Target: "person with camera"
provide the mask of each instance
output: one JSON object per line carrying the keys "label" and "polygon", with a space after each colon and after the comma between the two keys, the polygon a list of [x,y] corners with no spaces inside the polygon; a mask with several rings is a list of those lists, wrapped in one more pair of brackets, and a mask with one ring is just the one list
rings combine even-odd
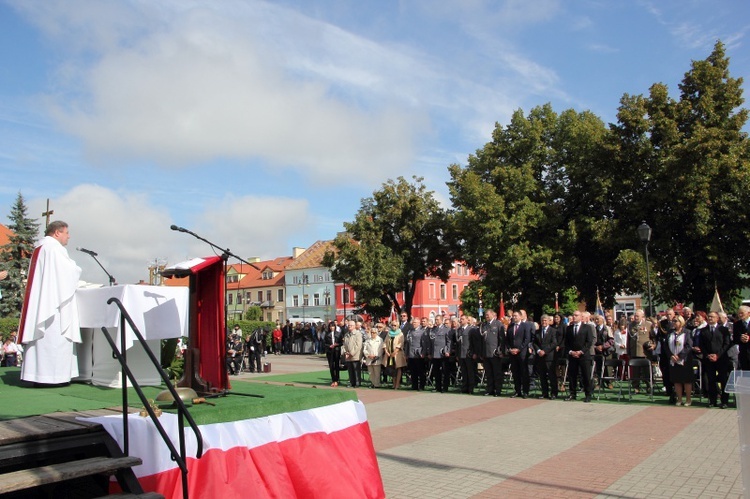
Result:
{"label": "person with camera", "polygon": [[[230,375],[235,375],[239,374],[243,355],[243,344],[241,336],[233,332],[227,342],[227,347],[226,366],[227,370]],[[240,328],[235,325],[236,330]]]}
{"label": "person with camera", "polygon": [[249,351],[248,353],[250,373],[251,372],[263,373],[261,358],[263,354],[266,342],[266,333],[261,327],[257,327],[248,338],[247,342]]}

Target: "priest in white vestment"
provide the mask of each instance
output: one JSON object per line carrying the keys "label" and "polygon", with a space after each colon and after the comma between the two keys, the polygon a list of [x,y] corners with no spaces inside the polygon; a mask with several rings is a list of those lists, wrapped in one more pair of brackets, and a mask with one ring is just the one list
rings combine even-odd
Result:
{"label": "priest in white vestment", "polygon": [[75,294],[82,269],[69,257],[66,247],[69,239],[68,225],[60,220],[49,224],[44,237],[36,247],[31,259],[23,309],[19,328],[24,351],[21,375],[22,380],[39,384],[61,384],[68,383],[79,374],[75,343],[81,343],[78,310]]}

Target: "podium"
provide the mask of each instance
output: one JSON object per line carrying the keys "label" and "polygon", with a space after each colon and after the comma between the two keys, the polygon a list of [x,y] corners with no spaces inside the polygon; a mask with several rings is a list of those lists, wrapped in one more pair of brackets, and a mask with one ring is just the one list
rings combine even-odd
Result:
{"label": "podium", "polygon": [[225,298],[225,283],[224,258],[216,256],[197,258],[168,267],[161,272],[162,276],[169,278],[188,278],[190,298],[189,347],[184,351],[185,367],[182,379],[178,382],[178,386],[192,388],[199,393],[230,389],[225,361],[226,347]]}
{"label": "podium", "polygon": [[126,352],[128,366],[140,385],[159,386],[162,382],[160,376],[135,335],[127,324],[124,350],[122,345],[120,332],[121,316],[120,309],[115,305],[106,303],[111,298],[119,298],[156,357],[160,358],[161,339],[176,338],[188,335],[189,290],[185,287],[173,287],[138,285],[122,285],[90,289],[78,289],[76,293],[83,343],[77,345],[80,376],[75,380],[88,381],[97,386],[122,387],[122,373],[120,364],[113,356],[111,349],[100,328],[106,327],[119,349]]}

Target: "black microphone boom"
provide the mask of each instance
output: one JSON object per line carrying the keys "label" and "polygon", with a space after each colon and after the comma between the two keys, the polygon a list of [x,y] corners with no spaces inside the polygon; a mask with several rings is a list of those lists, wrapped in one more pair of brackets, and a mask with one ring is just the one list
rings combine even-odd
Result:
{"label": "black microphone boom", "polygon": [[83,252],[90,255],[94,257],[98,256],[99,255],[95,252],[81,247],[77,247],[76,250]]}

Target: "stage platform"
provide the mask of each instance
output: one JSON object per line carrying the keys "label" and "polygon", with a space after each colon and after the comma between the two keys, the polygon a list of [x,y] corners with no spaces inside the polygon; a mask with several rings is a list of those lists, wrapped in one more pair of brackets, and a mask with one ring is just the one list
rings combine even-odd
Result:
{"label": "stage platform", "polygon": [[[188,457],[190,497],[384,497],[384,492],[364,407],[353,390],[333,390],[239,381],[232,379],[231,395],[208,400],[216,405],[194,404],[189,410],[202,431],[204,452],[202,459]],[[65,387],[33,388],[20,381],[20,370],[16,368],[0,368],[0,436],[4,428],[22,432],[30,418],[65,416],[87,424],[101,424],[122,447],[122,414],[108,411],[122,406],[121,390],[74,383]],[[130,455],[143,459],[143,464],[133,468],[145,491],[157,492],[169,498],[182,497],[180,475],[150,420],[136,414],[143,405],[130,387],[128,404],[133,413],[129,414]],[[176,411],[166,410],[160,419],[174,442],[178,441]],[[195,456],[196,439],[187,427],[186,432],[188,456]],[[147,397],[153,399],[164,387],[143,387]],[[324,472],[328,465],[333,466],[332,473]],[[363,470],[369,480],[362,481]],[[245,395],[262,395],[262,399]]]}

